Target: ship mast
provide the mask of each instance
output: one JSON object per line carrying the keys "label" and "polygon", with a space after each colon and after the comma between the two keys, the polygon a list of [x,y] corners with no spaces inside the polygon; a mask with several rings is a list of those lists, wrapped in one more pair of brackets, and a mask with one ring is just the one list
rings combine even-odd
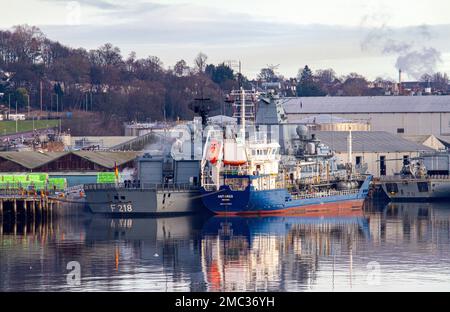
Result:
{"label": "ship mast", "polygon": [[352,131],[350,126],[349,130],[348,139],[347,137],[348,143],[348,159],[349,177],[351,180],[352,176]]}
{"label": "ship mast", "polygon": [[242,144],[245,145],[245,92],[243,88],[241,86],[241,134]]}

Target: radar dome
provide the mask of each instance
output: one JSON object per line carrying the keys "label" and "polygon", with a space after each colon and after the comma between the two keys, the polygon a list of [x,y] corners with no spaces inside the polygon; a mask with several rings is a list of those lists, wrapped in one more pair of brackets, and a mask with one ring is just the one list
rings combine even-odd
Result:
{"label": "radar dome", "polygon": [[299,137],[306,137],[308,132],[308,130],[307,126],[303,125],[299,125],[298,127],[297,125],[296,132]]}

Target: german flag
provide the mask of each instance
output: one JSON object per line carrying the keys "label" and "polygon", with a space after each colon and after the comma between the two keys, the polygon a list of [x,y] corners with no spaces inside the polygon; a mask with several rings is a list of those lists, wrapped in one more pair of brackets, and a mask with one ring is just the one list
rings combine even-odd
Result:
{"label": "german flag", "polygon": [[118,181],[119,177],[119,170],[116,162],[115,161],[114,170],[116,181]]}

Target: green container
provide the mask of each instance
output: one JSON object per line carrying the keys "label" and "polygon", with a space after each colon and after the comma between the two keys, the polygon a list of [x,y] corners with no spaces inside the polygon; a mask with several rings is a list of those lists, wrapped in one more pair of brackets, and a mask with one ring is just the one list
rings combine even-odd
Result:
{"label": "green container", "polygon": [[97,174],[97,183],[115,183],[116,181],[116,177],[114,172],[101,172]]}
{"label": "green container", "polygon": [[43,182],[47,181],[48,177],[48,174],[46,173],[32,173],[28,174],[28,180],[31,181],[36,181]]}
{"label": "green container", "polygon": [[48,173],[32,173],[27,175],[23,174],[11,175],[0,175],[0,188],[19,189],[28,189],[32,188],[36,190],[43,190],[47,189],[52,190],[54,189],[59,190],[65,190],[67,186],[67,182],[66,178],[48,178]]}
{"label": "green container", "polygon": [[2,175],[2,181],[5,182],[14,182],[14,175]]}
{"label": "green container", "polygon": [[16,182],[23,183],[28,181],[27,178],[27,176],[25,175],[17,175],[15,176],[14,177],[14,181]]}

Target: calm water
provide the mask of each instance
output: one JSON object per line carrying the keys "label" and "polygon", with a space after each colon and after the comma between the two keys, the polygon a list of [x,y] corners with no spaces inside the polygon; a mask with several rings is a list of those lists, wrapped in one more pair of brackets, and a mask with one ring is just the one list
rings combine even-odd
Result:
{"label": "calm water", "polygon": [[[108,291],[266,291],[319,291],[450,290],[450,204],[409,204],[369,205],[362,211],[344,215],[251,218],[222,218],[207,216],[196,216],[167,218],[113,219],[81,214],[68,215],[45,221],[20,219],[15,223],[5,216],[0,229],[0,291],[7,291]],[[66,277],[76,267],[66,266],[73,260],[80,264],[80,286]]]}

